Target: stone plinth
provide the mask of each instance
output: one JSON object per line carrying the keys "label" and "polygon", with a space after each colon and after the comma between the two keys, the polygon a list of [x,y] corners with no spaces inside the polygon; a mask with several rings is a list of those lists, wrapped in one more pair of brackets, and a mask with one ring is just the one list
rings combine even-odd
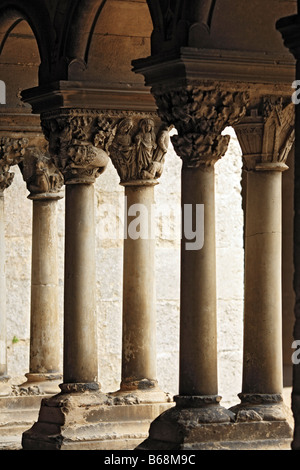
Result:
{"label": "stone plinth", "polygon": [[42,401],[38,422],[33,425],[31,429],[23,434],[22,444],[24,450],[132,450],[142,442],[148,434],[150,424],[155,418],[173,405],[165,395],[165,402],[153,400],[153,394],[150,403],[148,393],[143,392],[114,396],[114,394],[105,394],[98,391],[88,391],[81,393],[62,393]]}
{"label": "stone plinth", "polygon": [[[29,394],[28,389],[25,396],[8,396],[0,398],[0,450],[16,450],[21,448],[22,433],[32,426],[38,417],[41,401],[46,395]],[[12,387],[10,385],[10,391],[12,391]]]}
{"label": "stone plinth", "polygon": [[138,446],[137,450],[163,450],[167,451],[178,450],[273,450],[289,450],[291,445],[292,431],[287,422],[279,416],[277,420],[263,420],[259,415],[252,412],[248,413],[244,411],[236,415],[228,410],[221,412],[220,405],[207,405],[200,408],[182,408],[178,406],[168,410],[156,419],[151,425],[148,439]]}

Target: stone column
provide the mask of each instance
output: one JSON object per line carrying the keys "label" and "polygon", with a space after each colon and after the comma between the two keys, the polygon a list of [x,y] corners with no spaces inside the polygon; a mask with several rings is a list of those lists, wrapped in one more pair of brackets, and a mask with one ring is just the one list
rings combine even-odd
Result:
{"label": "stone column", "polygon": [[[174,398],[179,407],[195,407],[201,410],[208,404],[217,406],[209,408],[209,412],[215,421],[230,420],[230,417],[222,407],[218,406],[221,399],[218,395],[217,350],[216,275],[215,216],[215,188],[214,165],[226,152],[230,137],[221,135],[223,129],[243,116],[245,112],[246,96],[242,93],[233,93],[190,86],[184,89],[157,97],[158,106],[167,122],[174,122],[179,134],[173,137],[173,142],[176,152],[183,159],[182,176],[182,207],[183,217],[181,259],[181,302],[180,337],[180,363],[179,396]],[[190,233],[196,226],[196,232],[192,241]],[[186,212],[191,207],[191,217],[186,217]],[[198,216],[204,210],[204,219]]]}
{"label": "stone column", "polygon": [[282,98],[274,97],[266,97],[261,104],[260,111],[254,109],[244,123],[235,127],[243,152],[244,165],[247,175],[245,246],[244,343],[243,378],[242,392],[239,396],[242,404],[234,408],[235,411],[252,409],[265,420],[285,420],[285,415],[282,405],[283,378],[282,373],[282,248],[282,172],[288,169],[285,163],[294,141],[294,108],[292,102],[284,103]]}
{"label": "stone column", "polygon": [[20,386],[23,388],[35,387],[41,394],[54,394],[59,392],[58,386],[62,379],[60,359],[61,355],[61,344],[58,287],[58,238],[57,215],[57,201],[63,197],[61,191],[63,184],[63,178],[45,151],[37,147],[29,147],[23,162],[20,166],[24,179],[30,192],[28,198],[32,200],[33,205],[32,220],[32,261],[31,284],[31,317],[30,340],[30,360],[29,373],[25,374],[28,381]]}
{"label": "stone column", "polygon": [[[113,393],[102,393],[98,379],[98,356],[95,287],[94,181],[103,172],[109,160],[106,152],[110,152],[114,163],[122,175],[121,184],[125,184],[130,206],[129,212],[135,208],[131,204],[139,203],[138,209],[142,207],[148,211],[152,205],[155,180],[161,173],[165,151],[162,147],[166,135],[164,131],[157,136],[153,132],[151,120],[138,118],[135,136],[127,135],[127,125],[119,127],[120,116],[118,112],[107,113],[69,109],[42,115],[44,133],[49,142],[49,148],[57,167],[63,175],[66,186],[64,330],[64,370],[60,393],[42,401],[38,422],[23,434],[22,445],[24,449],[36,450],[43,448],[54,450],[83,448],[94,449],[107,449],[107,441],[115,443],[116,449],[133,448],[140,437],[147,434],[150,421],[160,413],[171,406],[168,397],[157,388],[156,373],[153,258],[154,241],[146,236],[142,239],[135,239],[137,232],[128,220],[128,237],[125,241],[124,272],[127,277],[124,288],[124,342],[122,378],[121,390]],[[141,229],[145,235],[144,223],[149,221],[148,214],[140,216]],[[140,169],[134,176],[135,167]]]}
{"label": "stone column", "polygon": [[93,126],[96,117],[89,118],[75,111],[68,114],[43,121],[44,130],[49,142],[49,148],[56,159],[56,165],[63,175],[66,186],[65,227],[65,278],[64,301],[64,339],[63,378],[62,391],[67,392],[99,389],[98,377],[96,300],[95,291],[96,284],[95,273],[95,238],[94,215],[94,183],[96,179],[104,170],[108,162],[108,156],[101,148],[94,145],[102,136],[100,128],[98,135]]}
{"label": "stone column", "polygon": [[[216,253],[215,234],[215,186],[214,161],[195,168],[190,168],[184,164],[182,170],[182,202],[183,226],[181,254],[181,273],[180,362],[179,397],[175,398],[181,402],[185,396],[188,402],[190,397],[206,397],[216,403],[221,399],[218,395],[217,345]],[[189,234],[191,227],[196,227],[195,240],[191,241]],[[187,214],[191,207],[191,219],[189,220]],[[204,218],[200,217],[202,209],[204,213]]]}
{"label": "stone column", "polygon": [[[142,181],[125,184],[125,190],[126,206],[129,211],[135,207],[138,212],[134,214],[127,213],[125,225],[126,235],[124,242],[123,289],[123,330],[122,353],[122,375],[121,390],[127,391],[139,389],[152,388],[157,386],[156,366],[156,333],[155,288],[155,239],[151,233],[152,223],[152,213],[154,205],[154,182],[149,181],[149,186]],[[130,229],[137,226],[133,225],[134,215],[139,218],[141,229],[144,233],[136,234],[130,233]]]}
{"label": "stone column", "polygon": [[174,124],[178,132],[172,139],[176,153],[182,158],[182,207],[183,217],[181,255],[180,355],[179,395],[174,397],[177,406],[166,412],[153,422],[150,428],[149,438],[141,445],[141,449],[157,449],[163,443],[164,449],[172,449],[176,442],[176,449],[184,449],[187,442],[198,446],[203,438],[203,425],[215,423],[230,423],[234,414],[220,406],[221,398],[218,394],[216,286],[215,206],[215,190],[214,165],[226,152],[230,137],[221,135],[224,128],[241,118],[245,113],[247,98],[246,94],[208,89],[200,85],[182,88],[155,94],[160,114],[168,124]]}
{"label": "stone column", "polygon": [[157,381],[155,279],[155,258],[154,189],[163,170],[164,159],[170,140],[168,126],[163,126],[158,130],[154,120],[150,117],[142,119],[136,116],[135,118],[123,118],[117,123],[115,136],[110,147],[110,157],[119,174],[121,183],[125,188],[125,230],[123,276],[123,329],[122,352],[122,377],[120,393],[135,392],[142,400],[147,395],[150,401],[166,401],[166,395],[160,392]]}
{"label": "stone column", "polygon": [[293,331],[293,335],[294,341],[292,345],[292,351],[293,375],[292,404],[292,409],[294,420],[294,433],[292,445],[292,450],[300,450],[300,371],[299,352],[300,330],[300,216],[300,193],[299,189],[300,181],[300,167],[299,162],[300,136],[299,132],[300,128],[299,88],[300,70],[299,26],[299,25],[299,1],[297,14],[279,19],[276,26],[282,35],[285,46],[296,60],[295,73],[295,82],[291,85],[295,89],[292,99],[295,109],[295,157],[294,180],[294,218],[293,247],[294,275],[293,286],[295,294],[295,302],[294,309],[295,321]]}
{"label": "stone column", "polygon": [[0,194],[0,258],[1,262],[0,269],[0,293],[1,291],[0,300],[0,380],[3,381],[7,379],[7,355],[6,348],[7,350],[6,339],[6,289],[5,266],[5,229],[4,206],[4,194],[2,191]]}
{"label": "stone column", "polygon": [[64,326],[64,385],[71,388],[74,384],[83,384],[87,386],[96,386],[98,376],[97,339],[97,327],[95,285],[95,241],[94,218],[94,185],[82,182],[73,184],[67,182],[66,193],[66,216],[65,239],[65,277]]}
{"label": "stone column", "polygon": [[5,221],[4,198],[4,192],[12,183],[14,176],[14,174],[10,172],[10,167],[19,163],[22,159],[24,155],[26,146],[28,142],[23,138],[1,138],[0,141],[0,396],[10,395],[11,391],[11,388],[9,384],[9,377],[7,374],[7,347],[6,324],[6,288],[5,265]]}

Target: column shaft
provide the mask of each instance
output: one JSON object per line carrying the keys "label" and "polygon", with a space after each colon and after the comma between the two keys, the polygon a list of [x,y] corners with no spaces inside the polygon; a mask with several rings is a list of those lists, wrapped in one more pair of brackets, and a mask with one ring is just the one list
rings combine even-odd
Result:
{"label": "column shaft", "polygon": [[282,364],[281,305],[281,189],[282,172],[278,171],[264,171],[262,172],[249,172],[247,180],[247,197],[245,251],[245,296],[244,329],[243,393],[250,394],[282,394]]}
{"label": "column shaft", "polygon": [[5,229],[4,206],[4,197],[3,193],[0,193],[0,378],[6,376],[7,370],[7,360],[6,337],[6,289],[5,266]]}
{"label": "column shaft", "polygon": [[58,257],[57,253],[58,247],[57,224],[57,203],[56,199],[38,200],[33,200],[32,258],[31,297],[31,326],[30,349],[30,374],[37,374],[58,373],[60,369],[60,352],[61,350],[60,335],[58,289]]}
{"label": "column shaft", "polygon": [[95,299],[95,239],[94,216],[94,186],[90,184],[67,184],[66,189],[65,264],[65,268],[64,327],[64,383],[91,383],[96,381],[98,376],[97,343],[97,329]]}
{"label": "column shaft", "polygon": [[[153,386],[156,382],[156,326],[155,303],[155,239],[151,236],[152,224],[152,214],[154,202],[154,184],[146,185],[136,184],[125,187],[126,205],[130,214],[132,209],[136,215],[125,215],[126,233],[124,244],[123,295],[123,323],[122,368],[122,389],[138,388],[138,384],[142,379],[146,386]],[[130,231],[135,229],[142,230],[141,238],[136,238],[134,233]],[[136,226],[135,219],[140,223]]]}
{"label": "column shaft", "polygon": [[216,395],[218,391],[217,374],[216,287],[215,223],[215,193],[214,166],[207,167],[203,165],[196,169],[182,168],[182,210],[183,214],[186,209],[185,205],[192,205],[195,216],[197,203],[204,205],[204,244],[201,249],[187,250],[186,243],[191,242],[185,238],[185,227],[183,227],[181,256],[181,309],[180,332],[180,385],[179,394],[189,396]]}

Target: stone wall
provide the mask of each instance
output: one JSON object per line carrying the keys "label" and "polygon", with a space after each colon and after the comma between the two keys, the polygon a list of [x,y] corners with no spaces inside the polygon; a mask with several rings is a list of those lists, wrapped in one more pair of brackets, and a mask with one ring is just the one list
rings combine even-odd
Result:
{"label": "stone wall", "polygon": [[[236,394],[240,392],[241,382],[243,286],[243,214],[241,204],[241,153],[234,132],[230,130],[232,136],[230,146],[226,155],[216,166],[217,271],[218,275],[219,383],[223,402],[236,403]],[[123,245],[122,236],[124,205],[124,188],[119,185],[119,178],[111,163],[106,171],[97,181],[95,190],[96,220],[97,301],[99,348],[99,379],[105,392],[119,389],[121,369],[122,310],[122,279]],[[157,343],[157,355],[158,377],[161,388],[173,394],[177,393],[178,373],[179,306],[180,288],[180,213],[181,161],[171,147],[166,159],[165,170],[156,189],[156,215]],[[8,373],[19,378],[28,371],[29,359],[31,242],[32,202],[26,198],[28,193],[19,171],[16,166],[14,184],[5,192],[6,223],[7,319]],[[58,202],[59,265],[60,273],[60,307],[62,313],[63,307],[64,222],[64,200]]]}

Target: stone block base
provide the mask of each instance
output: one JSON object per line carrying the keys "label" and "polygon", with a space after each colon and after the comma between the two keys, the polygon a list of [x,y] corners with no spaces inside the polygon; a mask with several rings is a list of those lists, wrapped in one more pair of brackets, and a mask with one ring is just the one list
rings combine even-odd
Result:
{"label": "stone block base", "polygon": [[31,427],[38,418],[41,402],[43,398],[50,397],[57,393],[60,389],[58,384],[62,381],[57,379],[59,376],[31,374],[25,374],[28,380],[20,385],[13,384],[12,381],[0,381],[0,449],[14,450],[21,448],[22,433]]}
{"label": "stone block base", "polygon": [[21,448],[22,433],[30,427],[37,420],[41,403],[43,397],[38,395],[34,396],[18,396],[0,397],[0,449],[15,450]]}
{"label": "stone block base", "polygon": [[[148,438],[138,446],[137,450],[227,450],[287,450],[291,449],[292,431],[286,420],[272,421],[254,420],[258,417],[248,414],[248,421],[237,422],[233,413],[231,419],[226,421],[222,407],[212,405],[207,407],[197,408],[181,408],[177,406],[167,411],[157,418],[151,425]],[[220,419],[217,418],[220,411]]]}
{"label": "stone block base", "polygon": [[148,435],[150,424],[158,416],[174,405],[163,393],[165,400],[157,401],[163,397],[161,392],[153,394],[154,399],[151,403],[151,392],[103,394],[99,391],[87,391],[78,393],[62,393],[42,401],[38,420],[30,429],[23,433],[22,446],[24,450],[131,450],[137,447]]}

